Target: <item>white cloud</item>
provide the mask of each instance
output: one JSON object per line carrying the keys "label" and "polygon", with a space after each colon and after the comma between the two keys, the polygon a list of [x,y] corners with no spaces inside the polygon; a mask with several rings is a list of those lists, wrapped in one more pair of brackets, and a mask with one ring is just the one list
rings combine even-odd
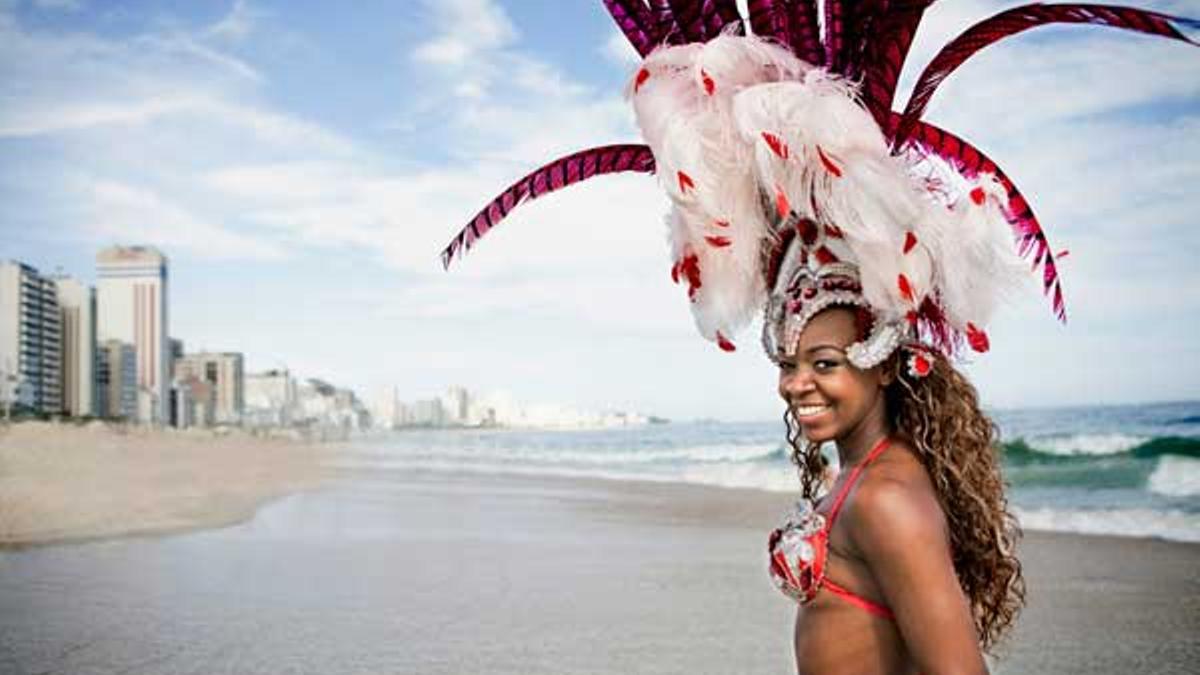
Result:
{"label": "white cloud", "polygon": [[91,182],[86,189],[90,201],[87,208],[90,213],[90,230],[99,241],[122,242],[135,241],[158,245],[166,250],[182,250],[199,257],[225,259],[279,259],[282,252],[275,246],[235,232],[200,217],[183,207],[145,188],[102,179]]}
{"label": "white cloud", "polygon": [[254,30],[260,18],[260,14],[257,9],[251,8],[247,0],[234,0],[229,11],[224,17],[207,29],[206,34],[221,39],[236,42],[245,40]]}
{"label": "white cloud", "polygon": [[600,49],[600,53],[608,60],[624,70],[628,70],[640,62],[641,58],[624,34],[614,27]]}
{"label": "white cloud", "polygon": [[472,66],[483,65],[478,62],[485,52],[510,46],[517,37],[517,30],[501,6],[489,0],[426,0],[425,7],[431,13],[435,37],[417,46],[413,53],[414,58],[422,62],[439,65]]}

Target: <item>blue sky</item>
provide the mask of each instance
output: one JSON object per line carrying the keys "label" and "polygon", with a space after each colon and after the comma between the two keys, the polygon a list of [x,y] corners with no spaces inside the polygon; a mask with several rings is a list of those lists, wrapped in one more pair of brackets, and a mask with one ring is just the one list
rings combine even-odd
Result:
{"label": "blue sky", "polygon": [[[598,1],[466,0],[355,3],[299,2],[97,2],[86,0],[0,1],[0,254],[94,282],[94,251],[111,243],[156,244],[171,258],[171,332],[190,348],[245,351],[250,369],[284,366],[356,388],[368,397],[395,384],[403,397],[429,396],[456,382],[480,390],[506,389],[522,400],[635,410],[677,418],[770,419],[780,414],[773,369],[756,347],[754,329],[741,337],[739,352],[727,356],[694,334],[683,289],[670,284],[662,199],[648,176],[606,177],[525,206],[447,274],[437,260],[441,247],[495,192],[540,163],[578,148],[636,138],[621,86],[637,64]],[[1029,196],[1056,248],[1071,249],[1062,267],[1070,321],[1060,326],[1036,291],[1002,313],[991,328],[993,350],[966,366],[988,403],[1004,407],[1196,398],[1200,393],[1200,233],[1200,49],[1102,29],[1051,27],[988,48],[947,81],[933,101],[928,118],[974,141],[1001,164]],[[1016,2],[943,0],[930,11],[903,79],[907,84],[940,45],[976,20]],[[1145,3],[1161,11],[1200,16],[1200,1]]]}

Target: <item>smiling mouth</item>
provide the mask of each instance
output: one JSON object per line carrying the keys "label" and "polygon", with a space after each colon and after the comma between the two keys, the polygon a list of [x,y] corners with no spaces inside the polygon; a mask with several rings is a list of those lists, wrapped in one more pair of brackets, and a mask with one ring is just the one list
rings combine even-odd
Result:
{"label": "smiling mouth", "polygon": [[797,418],[802,418],[814,416],[829,409],[830,405],[803,405],[799,406],[795,406],[793,410]]}

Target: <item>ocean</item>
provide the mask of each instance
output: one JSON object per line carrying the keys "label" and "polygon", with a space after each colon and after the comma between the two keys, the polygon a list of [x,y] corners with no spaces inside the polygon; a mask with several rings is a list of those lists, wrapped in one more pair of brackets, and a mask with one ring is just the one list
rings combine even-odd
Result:
{"label": "ocean", "polygon": [[[1156,538],[1200,543],[1200,401],[1141,405],[1052,408],[989,411],[1001,429],[1003,470],[1010,487],[1010,504],[1025,529]],[[789,460],[782,421],[744,423],[689,422],[616,429],[576,431],[482,430],[434,430],[404,431],[358,440],[344,464],[357,469],[517,474],[676,482],[797,493],[797,475]]]}

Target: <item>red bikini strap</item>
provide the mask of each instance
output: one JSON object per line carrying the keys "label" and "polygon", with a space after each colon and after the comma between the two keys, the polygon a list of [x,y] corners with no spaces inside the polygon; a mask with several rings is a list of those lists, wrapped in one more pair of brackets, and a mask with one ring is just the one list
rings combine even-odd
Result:
{"label": "red bikini strap", "polygon": [[827,529],[831,530],[845,499],[861,473],[865,468],[889,446],[891,440],[885,435],[868,454],[864,461],[854,467],[850,476],[844,484],[830,512],[827,522]]}

